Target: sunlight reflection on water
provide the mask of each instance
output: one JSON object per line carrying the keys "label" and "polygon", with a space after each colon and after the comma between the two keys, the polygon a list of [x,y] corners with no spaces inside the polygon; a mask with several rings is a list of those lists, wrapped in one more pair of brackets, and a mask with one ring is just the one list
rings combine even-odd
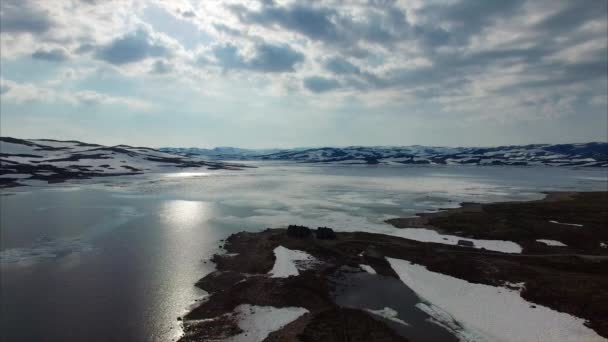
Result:
{"label": "sunlight reflection on water", "polygon": [[204,221],[207,216],[207,206],[205,202],[198,201],[178,200],[172,200],[163,202],[161,216],[165,222],[174,228],[179,228],[182,226],[186,225],[191,227],[199,224]]}

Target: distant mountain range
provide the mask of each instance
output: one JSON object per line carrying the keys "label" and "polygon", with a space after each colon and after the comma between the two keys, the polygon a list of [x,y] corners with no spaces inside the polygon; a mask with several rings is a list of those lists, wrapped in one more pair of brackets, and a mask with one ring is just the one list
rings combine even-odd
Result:
{"label": "distant mountain range", "polygon": [[206,161],[197,156],[185,156],[168,153],[145,147],[134,147],[125,145],[105,146],[74,141],[62,141],[47,139],[26,140],[7,137],[0,137],[0,186],[16,186],[27,180],[38,180],[50,182],[59,182],[67,179],[139,174],[150,172],[162,172],[173,171],[188,168],[202,168],[210,170],[221,169],[238,169],[245,166],[215,161]]}
{"label": "distant mountain range", "polygon": [[357,146],[338,148],[334,147],[289,149],[281,150],[255,150],[227,147],[211,149],[187,148],[159,148],[160,151],[191,157],[196,156],[217,160],[257,160],[290,161],[305,163],[371,164],[418,165],[513,165],[524,166],[531,165],[595,167],[608,167],[608,143],[600,142],[571,144],[543,144],[491,147],[435,147],[421,146],[391,147],[363,147]]}
{"label": "distant mountain range", "polygon": [[47,139],[19,139],[0,136],[0,186],[16,186],[35,180],[50,182],[59,182],[67,179],[140,174],[151,172],[168,172],[189,168],[210,170],[221,169],[239,169],[248,166],[225,162],[231,160],[289,161],[303,163],[362,164],[411,165],[491,165],[597,167],[608,167],[608,143],[597,142],[574,144],[544,144],[482,148],[474,147],[436,147],[418,146],[396,147],[336,147],[281,149],[246,149],[230,147],[220,147],[212,149],[190,148],[164,148],[156,149],[123,145],[105,146],[75,141],[62,141]]}

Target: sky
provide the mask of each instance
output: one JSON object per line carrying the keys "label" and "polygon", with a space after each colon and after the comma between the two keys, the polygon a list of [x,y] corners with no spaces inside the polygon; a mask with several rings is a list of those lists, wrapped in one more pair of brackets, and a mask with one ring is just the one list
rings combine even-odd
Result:
{"label": "sky", "polygon": [[103,144],[199,147],[234,146],[251,148],[319,146],[378,145],[490,146],[514,144],[608,141],[608,0],[446,0],[259,1],[119,0],[1,0],[0,7],[0,135],[24,138],[72,139]]}

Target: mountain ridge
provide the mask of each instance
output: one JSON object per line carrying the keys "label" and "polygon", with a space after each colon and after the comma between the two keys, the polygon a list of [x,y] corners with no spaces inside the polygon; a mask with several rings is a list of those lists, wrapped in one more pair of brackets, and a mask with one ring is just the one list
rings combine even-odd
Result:
{"label": "mountain ridge", "polygon": [[408,146],[371,146],[327,147],[284,149],[275,151],[271,149],[259,150],[235,148],[209,149],[164,147],[158,149],[164,152],[192,156],[202,156],[216,160],[261,160],[292,161],[304,163],[376,164],[412,164],[445,165],[463,164],[470,165],[513,165],[522,166],[531,165],[599,167],[608,167],[608,143],[600,142],[587,142],[589,143],[511,145],[491,147],[449,147],[416,145]]}
{"label": "mountain ridge", "polygon": [[81,179],[97,177],[118,176],[143,174],[150,172],[162,172],[180,170],[186,168],[194,168],[210,170],[226,169],[237,170],[247,166],[239,164],[227,163],[219,161],[208,161],[199,157],[185,156],[163,152],[153,148],[124,145],[107,146],[96,144],[91,144],[73,140],[37,139],[22,139],[7,137],[0,137],[0,187],[18,186],[33,180],[51,183],[64,181],[68,179]]}

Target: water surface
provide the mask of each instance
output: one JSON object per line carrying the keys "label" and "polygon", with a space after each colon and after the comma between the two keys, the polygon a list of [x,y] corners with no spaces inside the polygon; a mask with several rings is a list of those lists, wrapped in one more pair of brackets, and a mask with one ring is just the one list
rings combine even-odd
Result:
{"label": "water surface", "polygon": [[562,190],[606,190],[606,170],[537,167],[321,166],[259,163],[257,169],[234,171],[195,172],[98,179],[66,184],[3,190],[0,199],[0,327],[1,341],[169,341],[178,337],[180,332],[178,317],[204,293],[193,286],[195,281],[214,269],[207,259],[218,250],[219,241],[234,232],[295,224],[331,226],[339,230],[366,230],[388,233],[395,229],[382,222],[386,218],[411,215],[417,212],[455,206],[462,201],[489,201],[534,199],[542,197],[541,191]]}

